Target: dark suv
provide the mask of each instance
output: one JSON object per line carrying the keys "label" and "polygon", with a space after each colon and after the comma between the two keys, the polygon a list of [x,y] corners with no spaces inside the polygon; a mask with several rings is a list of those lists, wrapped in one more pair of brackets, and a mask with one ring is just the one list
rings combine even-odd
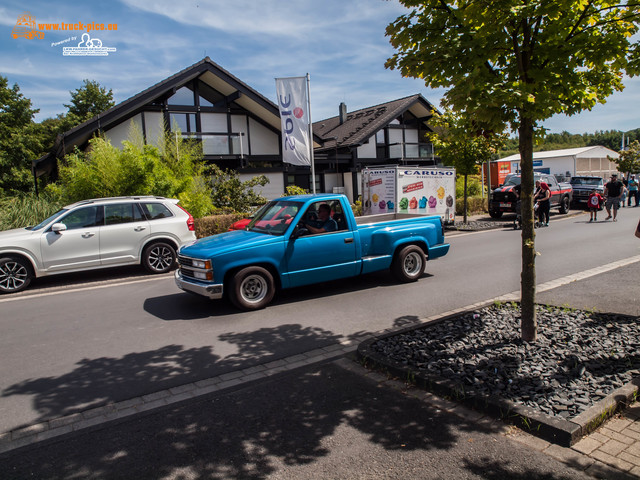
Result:
{"label": "dark suv", "polygon": [[577,176],[571,178],[570,182],[573,189],[573,203],[579,204],[583,203],[586,205],[590,193],[595,189],[597,193],[604,194],[604,182],[603,178],[594,176]]}
{"label": "dark suv", "polygon": [[[507,176],[505,183],[497,188],[491,193],[489,201],[489,213],[492,218],[500,218],[506,212],[516,213],[516,197],[513,188],[521,183],[521,176],[518,174]],[[551,195],[550,204],[551,208],[559,208],[559,212],[563,214],[568,212],[572,198],[572,188],[570,184],[563,182],[559,184],[554,175],[546,174],[534,174],[534,181],[541,181],[547,183],[551,191]]]}

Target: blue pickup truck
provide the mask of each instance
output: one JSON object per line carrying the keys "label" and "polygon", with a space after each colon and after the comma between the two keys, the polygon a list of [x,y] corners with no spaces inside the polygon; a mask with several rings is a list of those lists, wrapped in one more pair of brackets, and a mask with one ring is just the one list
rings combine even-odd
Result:
{"label": "blue pickup truck", "polygon": [[[226,294],[233,304],[241,310],[254,310],[263,308],[271,302],[277,289],[295,287],[360,275],[390,268],[395,277],[401,282],[412,282],[418,280],[424,272],[426,260],[443,256],[449,251],[449,244],[445,243],[443,225],[440,217],[392,214],[355,217],[345,195],[328,194],[283,197],[271,202],[242,230],[228,232],[201,239],[180,249],[178,255],[179,267],[175,274],[176,285],[183,290],[213,299],[220,299]],[[331,218],[326,228],[320,228],[319,217],[326,223],[327,207]]]}

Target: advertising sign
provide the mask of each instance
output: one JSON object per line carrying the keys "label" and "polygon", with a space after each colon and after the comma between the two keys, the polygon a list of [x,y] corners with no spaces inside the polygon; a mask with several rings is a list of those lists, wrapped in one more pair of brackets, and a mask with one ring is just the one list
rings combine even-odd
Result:
{"label": "advertising sign", "polygon": [[456,178],[455,169],[444,167],[415,167],[391,166],[377,169],[368,167],[363,170],[363,214],[368,215],[386,213],[399,213],[423,215],[438,215],[447,223],[455,222],[455,214]]}
{"label": "advertising sign", "polygon": [[434,215],[440,215],[445,222],[453,222],[455,218],[455,169],[449,168],[419,168],[414,167],[410,168],[399,167],[397,179],[397,212],[402,213],[410,213]]}

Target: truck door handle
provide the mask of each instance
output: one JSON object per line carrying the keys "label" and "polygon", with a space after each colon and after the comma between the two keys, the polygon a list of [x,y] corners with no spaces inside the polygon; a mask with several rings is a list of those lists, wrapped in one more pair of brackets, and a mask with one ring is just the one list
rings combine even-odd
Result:
{"label": "truck door handle", "polygon": [[144,230],[146,228],[143,226],[137,226],[134,230],[134,231],[139,232]]}
{"label": "truck door handle", "polygon": [[87,232],[82,235],[83,238],[89,238],[95,235],[95,234],[91,232]]}
{"label": "truck door handle", "polygon": [[354,239],[352,238],[345,238],[344,241],[345,244],[353,243]]}

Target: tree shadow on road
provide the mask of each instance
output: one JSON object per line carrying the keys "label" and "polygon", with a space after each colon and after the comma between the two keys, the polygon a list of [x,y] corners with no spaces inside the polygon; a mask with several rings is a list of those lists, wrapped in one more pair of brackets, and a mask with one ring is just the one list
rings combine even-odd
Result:
{"label": "tree shadow on road", "polygon": [[[134,478],[138,479],[175,478],[205,479],[216,478],[267,478],[275,475],[284,478],[354,478],[365,472],[394,470],[394,477],[403,478],[404,469],[416,478],[439,478],[424,464],[435,465],[453,475],[468,476],[479,464],[466,465],[460,458],[454,465],[449,450],[457,448],[472,449],[474,439],[488,456],[508,454],[519,447],[502,437],[490,436],[489,427],[481,427],[434,407],[411,395],[379,384],[368,378],[356,367],[346,367],[344,361],[307,369],[250,385],[235,391],[214,394],[122,423],[104,426],[98,431],[89,432],[7,456],[0,465],[0,475],[3,479],[22,478],[56,479],[77,478]],[[510,472],[509,478],[559,478],[545,475],[549,465],[527,467],[526,475],[519,476],[500,463],[491,465],[492,472]],[[373,470],[367,469],[365,464],[374,465]],[[472,451],[469,457],[478,458]]]}

